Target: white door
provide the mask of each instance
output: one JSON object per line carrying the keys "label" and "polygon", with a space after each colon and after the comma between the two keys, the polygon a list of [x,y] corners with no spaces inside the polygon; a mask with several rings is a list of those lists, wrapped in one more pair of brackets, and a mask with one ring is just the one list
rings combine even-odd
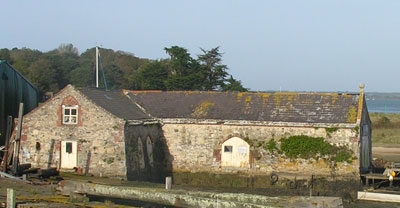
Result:
{"label": "white door", "polygon": [[77,167],[77,142],[75,141],[62,141],[61,146],[61,168],[64,169],[72,169],[75,167]]}
{"label": "white door", "polygon": [[222,168],[223,167],[237,167],[248,168],[249,166],[249,161],[250,157],[249,150],[250,147],[246,141],[237,137],[233,137],[226,141],[222,144],[221,163]]}

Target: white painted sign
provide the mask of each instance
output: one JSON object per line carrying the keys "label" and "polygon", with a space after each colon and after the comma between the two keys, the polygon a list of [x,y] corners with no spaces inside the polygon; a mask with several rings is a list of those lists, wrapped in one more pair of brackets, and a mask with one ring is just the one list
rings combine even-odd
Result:
{"label": "white painted sign", "polygon": [[247,154],[248,150],[246,146],[239,146],[238,148],[238,152],[241,154]]}

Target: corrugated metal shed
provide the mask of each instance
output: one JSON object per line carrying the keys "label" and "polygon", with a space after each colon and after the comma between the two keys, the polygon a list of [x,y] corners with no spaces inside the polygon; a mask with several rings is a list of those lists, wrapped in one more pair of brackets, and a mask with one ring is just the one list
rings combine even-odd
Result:
{"label": "corrugated metal shed", "polygon": [[0,60],[0,134],[1,132],[0,141],[0,145],[3,145],[5,136],[7,119],[8,116],[12,116],[15,119],[18,115],[19,102],[24,102],[24,114],[29,112],[38,106],[38,91],[36,87],[31,83],[21,74],[9,64],[5,60]]}

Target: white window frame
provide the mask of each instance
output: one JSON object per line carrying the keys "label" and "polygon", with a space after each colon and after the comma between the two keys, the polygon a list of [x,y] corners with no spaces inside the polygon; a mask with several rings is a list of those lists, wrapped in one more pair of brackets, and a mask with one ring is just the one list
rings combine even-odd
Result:
{"label": "white window frame", "polygon": [[[63,124],[72,125],[78,124],[79,107],[78,105],[70,106],[62,105],[62,122]],[[71,114],[67,115],[65,114],[65,110],[69,110],[69,113]],[[75,110],[76,114],[74,115],[72,114],[72,110]],[[73,122],[73,117],[75,120],[75,122]],[[68,118],[67,122],[66,119],[66,118]]]}

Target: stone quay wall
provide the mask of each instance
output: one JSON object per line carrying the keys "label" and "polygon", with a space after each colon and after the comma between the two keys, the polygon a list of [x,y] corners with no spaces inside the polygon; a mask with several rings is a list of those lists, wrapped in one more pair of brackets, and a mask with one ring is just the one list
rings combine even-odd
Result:
{"label": "stone quay wall", "polygon": [[[61,140],[77,141],[77,172],[87,173],[100,176],[107,176],[126,177],[124,129],[125,121],[116,117],[93,103],[72,86],[68,86],[54,97],[41,105],[25,116],[23,122],[21,142],[20,159],[21,163],[31,163],[33,167],[45,168],[54,167],[60,168],[61,160]],[[77,103],[79,107],[79,115],[78,124],[72,125],[68,125],[62,124],[62,111],[61,104],[69,102]]]}

